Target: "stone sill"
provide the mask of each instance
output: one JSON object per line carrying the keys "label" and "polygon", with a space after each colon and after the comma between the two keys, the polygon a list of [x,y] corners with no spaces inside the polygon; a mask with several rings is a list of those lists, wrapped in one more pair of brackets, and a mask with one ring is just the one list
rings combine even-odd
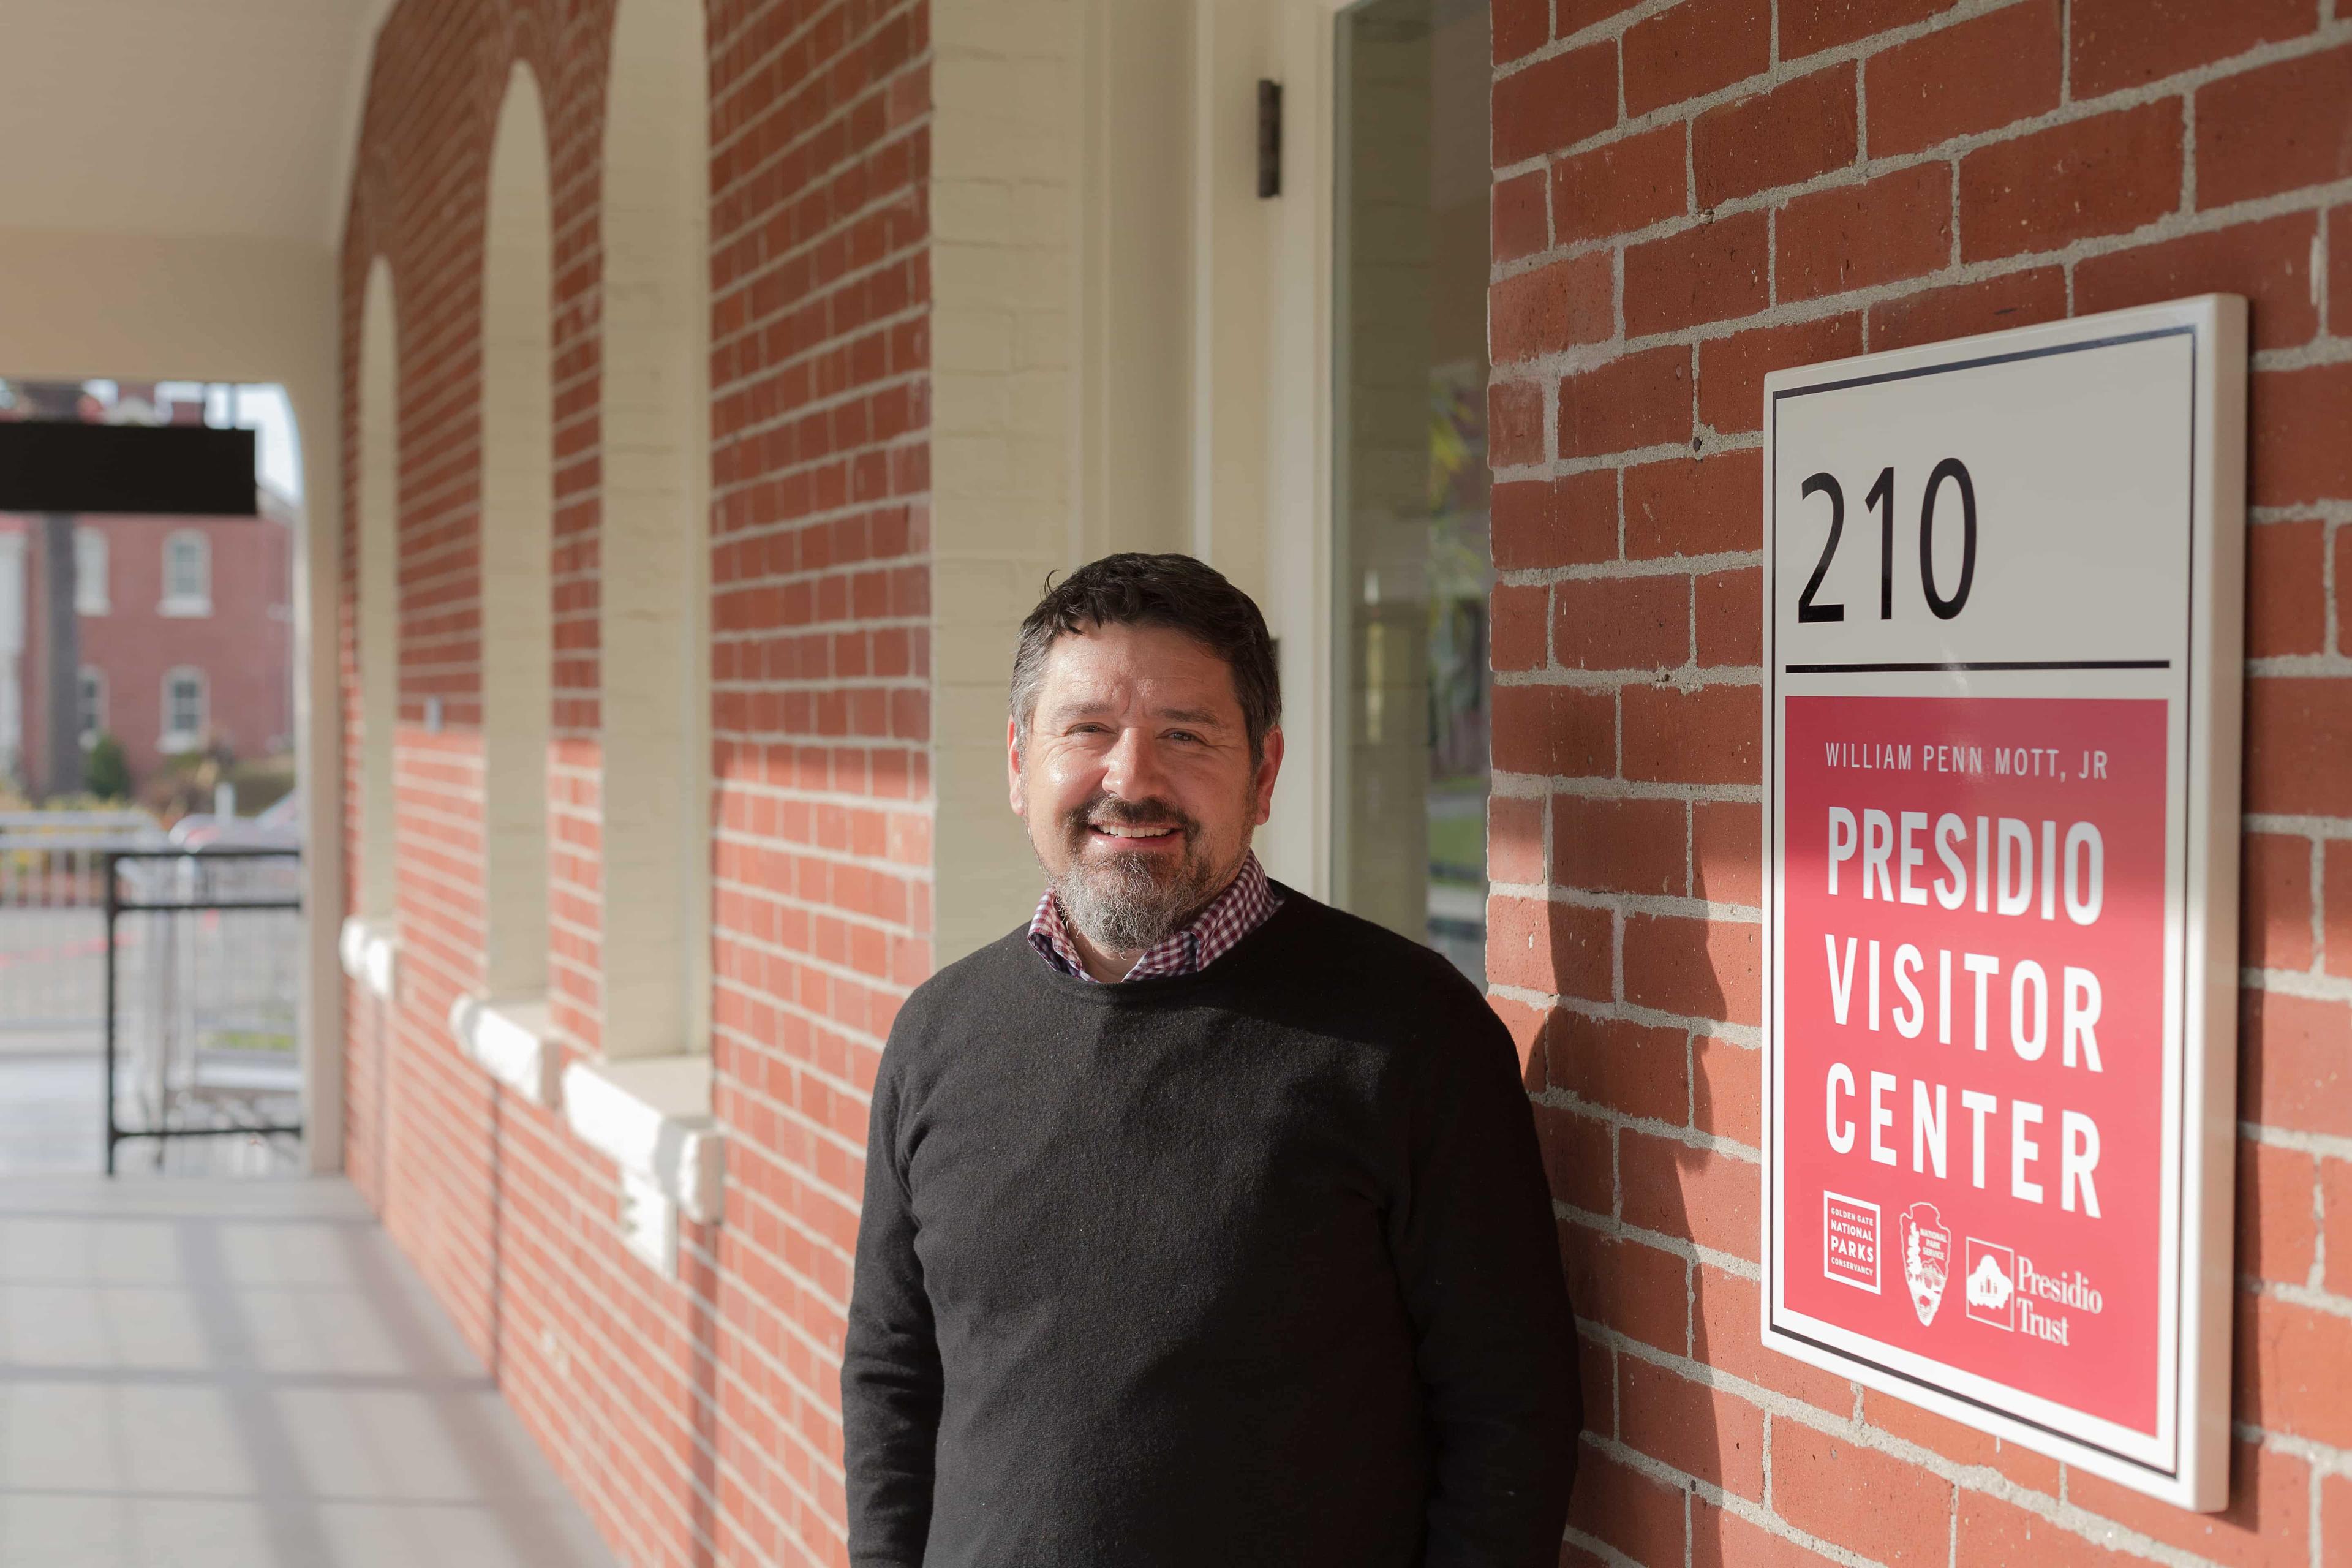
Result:
{"label": "stone sill", "polygon": [[561,1094],[566,1120],[582,1142],[647,1181],[698,1223],[716,1223],[722,1215],[724,1140],[711,1110],[711,1064],[708,1055],[674,1055],[600,1061],[574,1060],[562,1073]]}
{"label": "stone sill", "polygon": [[548,1005],[542,995],[491,1000],[461,994],[452,1005],[448,1024],[461,1050],[490,1076],[534,1105],[547,1107],[556,1104],[561,1086],[555,1069],[560,1058],[552,1044],[552,1030]]}
{"label": "stone sill", "polygon": [[341,929],[338,947],[343,972],[382,1000],[392,1000],[396,986],[399,946],[396,930],[391,921],[352,916],[346,919]]}

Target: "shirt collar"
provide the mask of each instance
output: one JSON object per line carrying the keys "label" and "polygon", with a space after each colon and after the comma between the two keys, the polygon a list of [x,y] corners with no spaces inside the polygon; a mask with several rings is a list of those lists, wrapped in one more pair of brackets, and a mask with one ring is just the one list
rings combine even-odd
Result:
{"label": "shirt collar", "polygon": [[[1253,850],[1230,883],[1187,924],[1145,952],[1121,980],[1129,981],[1198,973],[1230,951],[1277,908],[1282,901]],[[1029,928],[1029,942],[1047,963],[1062,973],[1092,982],[1055,895],[1050,887],[1041,899]]]}

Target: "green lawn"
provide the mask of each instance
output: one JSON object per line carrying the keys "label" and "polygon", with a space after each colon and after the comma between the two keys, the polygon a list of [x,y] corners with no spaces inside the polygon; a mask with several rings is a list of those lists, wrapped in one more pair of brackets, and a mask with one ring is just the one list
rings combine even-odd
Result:
{"label": "green lawn", "polygon": [[1484,816],[1433,816],[1428,822],[1428,851],[1431,863],[1457,867],[1483,868],[1485,860]]}
{"label": "green lawn", "polygon": [[209,1033],[205,1039],[210,1048],[223,1050],[281,1052],[289,1053],[294,1049],[295,1038],[291,1032],[283,1033],[249,1030],[221,1030]]}

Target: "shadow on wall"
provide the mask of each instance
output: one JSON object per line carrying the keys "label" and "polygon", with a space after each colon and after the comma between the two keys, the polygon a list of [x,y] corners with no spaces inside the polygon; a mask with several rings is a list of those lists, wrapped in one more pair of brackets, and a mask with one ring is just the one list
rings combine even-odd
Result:
{"label": "shadow on wall", "polygon": [[[1682,1564],[1688,1552],[1740,1562],[1760,1538],[1685,1478],[1760,1504],[1764,1487],[1764,1413],[1755,1405],[1708,1387],[1702,1369],[1782,1387],[1849,1415],[1852,1385],[1789,1363],[1767,1369],[1759,1339],[1760,1050],[1755,1047],[1760,928],[1755,924],[1549,903],[1550,992],[1563,1000],[1540,1013],[1498,996],[1495,1003],[1518,1039],[1557,1212],[1564,1268],[1578,1314],[1586,1422],[1564,1563],[1591,1563],[1596,1542],[1642,1564]],[[1760,904],[1759,808],[1746,803],[1607,802],[1609,837],[1689,838],[1689,857],[1666,856],[1640,891],[1751,910]],[[1523,860],[1563,882],[1612,880],[1563,870],[1562,835],[1597,833],[1598,819],[1552,802],[1555,864],[1544,866],[1541,810],[1492,821],[1492,858],[1503,864],[1520,835]],[[1654,805],[1677,821],[1635,819]],[[1611,859],[1643,860],[1622,844]]]}
{"label": "shadow on wall", "polygon": [[687,1479],[691,1539],[688,1544],[690,1568],[710,1568],[722,1560],[717,1456],[719,1442],[719,1297],[722,1283],[716,1261],[719,1249],[717,1226],[700,1225],[680,1215],[678,1250],[679,1278],[686,1289],[691,1442]]}

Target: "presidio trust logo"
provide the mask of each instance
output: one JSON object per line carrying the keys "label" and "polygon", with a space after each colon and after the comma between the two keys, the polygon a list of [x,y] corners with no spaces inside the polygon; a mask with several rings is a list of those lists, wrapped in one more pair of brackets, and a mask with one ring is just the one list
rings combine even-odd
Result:
{"label": "presidio trust logo", "polygon": [[2067,1346],[2074,1342],[2076,1313],[2095,1316],[2104,1310],[2104,1296],[2079,1268],[2053,1274],[2037,1268],[2032,1259],[2007,1247],[1969,1237],[1965,1244],[1966,1314],[1969,1320],[2008,1331],[2021,1332],[2053,1344]]}
{"label": "presidio trust logo", "polygon": [[1980,1241],[1972,1237],[1966,1239],[1966,1307],[1968,1318],[2008,1331],[2015,1330],[2014,1255],[2011,1248]]}

